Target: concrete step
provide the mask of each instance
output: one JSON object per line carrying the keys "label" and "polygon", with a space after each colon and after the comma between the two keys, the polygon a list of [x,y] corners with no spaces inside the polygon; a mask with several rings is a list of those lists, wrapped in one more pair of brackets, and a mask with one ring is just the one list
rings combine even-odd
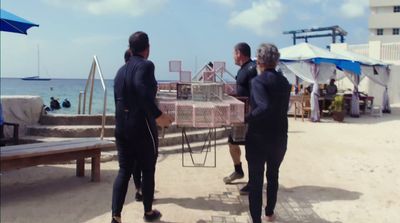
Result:
{"label": "concrete step", "polygon": [[[23,136],[21,139],[23,143],[20,144],[28,143],[32,143],[47,142],[56,142],[60,141],[71,140],[76,139],[76,137],[53,137],[35,136],[30,135],[28,136]],[[104,137],[103,140],[115,141],[115,137]],[[84,137],[91,139],[89,138],[99,139],[99,137]]]}
{"label": "concrete step", "polygon": [[[99,137],[100,135],[101,128],[97,126],[74,126],[67,125],[63,126],[34,126],[28,127],[28,136],[21,138],[22,142],[35,142],[54,140],[65,140],[70,138],[83,137]],[[168,133],[167,131],[163,138],[161,134],[159,134],[159,143],[160,147],[164,146],[181,145],[182,143],[182,135],[181,130],[178,132]],[[187,131],[186,133],[188,142],[199,142],[203,141],[208,135],[209,131],[206,129],[197,129],[195,130]],[[222,128],[218,128],[215,135],[217,140],[219,139],[227,137],[229,133],[229,130]],[[114,140],[114,126],[106,126],[105,131],[105,138],[107,139]]]}
{"label": "concrete step", "polygon": [[[159,148],[159,153],[162,154],[168,155],[171,154],[177,154],[182,152],[182,145],[180,144],[175,144],[177,145],[161,146]],[[190,144],[192,151],[196,152],[201,150],[204,144],[204,141],[201,141],[197,142],[191,142]],[[226,137],[222,137],[224,138],[216,139],[216,144],[217,146],[222,145],[227,145],[228,143],[228,141]],[[187,150],[187,145],[185,145],[185,153]],[[212,146],[213,144],[215,142],[212,142]],[[228,149],[227,152],[229,153]]]}
{"label": "concrete step", "polygon": [[[182,153],[182,148],[181,144],[177,145],[164,146],[160,146],[159,149],[159,154],[164,156],[180,154]],[[198,152],[202,149],[203,145],[203,142],[191,142],[190,145],[192,149],[193,152]],[[228,144],[227,138],[220,138],[222,139],[217,139],[216,142],[217,149],[221,148],[223,147],[217,147],[219,146]],[[117,157],[117,151],[115,150],[113,151],[106,151],[102,152],[102,154],[104,153],[108,155],[112,155],[116,161]],[[188,151],[186,145],[185,147],[185,153],[189,152]],[[229,150],[226,150],[227,153],[229,153]],[[160,156],[159,159],[163,159]]]}
{"label": "concrete step", "polygon": [[[75,114],[46,114],[41,117],[39,123],[42,125],[101,125],[102,121],[102,115],[98,114],[99,115]],[[115,120],[114,115],[110,114],[106,115],[106,125],[115,125]]]}
{"label": "concrete step", "polygon": [[[172,155],[182,154],[182,148],[181,144],[175,144],[177,145],[162,146],[162,144],[159,148],[159,161],[165,158],[165,156]],[[24,143],[54,142],[61,141],[65,140],[74,139],[74,138],[51,137],[30,136],[26,136],[22,139]],[[105,150],[101,152],[101,162],[107,162],[113,160],[118,160],[118,153],[116,147],[114,149],[105,151]],[[200,152],[203,146],[203,142],[191,142],[190,145],[193,152]],[[227,138],[222,138],[215,141],[217,149],[222,147],[217,147],[223,145],[227,145]],[[108,137],[103,139],[113,141],[116,139],[113,137]],[[67,163],[70,164],[75,163],[75,160],[71,160],[73,161],[63,162],[63,164]],[[185,144],[185,152],[187,155],[188,151],[187,146]],[[86,159],[87,163],[91,163],[90,158]]]}
{"label": "concrete step", "polygon": [[[181,145],[182,143],[182,135],[181,131],[176,133],[169,133],[165,134],[163,138],[161,138],[161,133],[160,136],[159,143],[160,147],[170,146],[175,145]],[[186,132],[187,140],[190,142],[200,142],[204,141],[207,137],[209,133],[209,129],[199,129],[195,130],[189,131]],[[218,128],[216,129],[215,138],[219,139],[227,137],[230,131],[224,128]]]}
{"label": "concrete step", "polygon": [[[46,114],[41,117],[40,122],[39,120],[40,125],[46,126],[50,126],[54,125],[57,126],[64,125],[62,126],[73,125],[84,125],[88,126],[91,125],[101,126],[102,120],[102,115],[87,115],[57,114]],[[165,133],[179,132],[183,131],[178,126],[174,125],[171,126],[165,129]],[[108,114],[106,117],[106,125],[115,125],[115,119],[114,115]],[[197,128],[186,127],[186,130],[189,131],[196,130]]]}
{"label": "concrete step", "polygon": [[[72,138],[81,137],[100,137],[101,129],[101,125],[44,125],[36,125],[27,127],[27,135],[33,136],[54,137],[64,137],[68,138],[68,137]],[[112,125],[106,125],[105,130],[104,137],[110,137],[114,136],[114,131],[115,127]]]}

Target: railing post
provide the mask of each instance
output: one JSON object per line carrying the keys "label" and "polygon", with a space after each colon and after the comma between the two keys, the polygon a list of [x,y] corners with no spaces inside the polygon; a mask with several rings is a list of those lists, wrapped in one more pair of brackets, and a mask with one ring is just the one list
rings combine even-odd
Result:
{"label": "railing post", "polygon": [[99,73],[101,83],[104,91],[103,106],[102,126],[101,135],[101,139],[103,139],[105,130],[106,115],[107,107],[107,91],[106,86],[104,80],[104,79],[100,66],[99,62],[98,64],[97,56],[94,56],[94,60],[96,64],[96,67]]}
{"label": "railing post", "polygon": [[107,91],[103,76],[101,70],[101,69],[96,56],[94,56],[90,72],[88,78],[86,82],[85,90],[80,92],[79,95],[78,114],[80,114],[81,112],[81,98],[83,93],[83,107],[82,112],[84,115],[86,111],[86,97],[89,83],[91,83],[90,95],[89,102],[89,114],[91,114],[92,108],[92,104],[95,74],[97,69],[99,73],[100,79],[104,93],[103,103],[103,113],[102,118],[101,131],[100,138],[103,139],[104,137],[105,132],[107,100]]}
{"label": "railing post", "polygon": [[104,100],[103,109],[102,124],[101,134],[100,138],[102,139],[104,138],[105,130],[106,116],[106,112],[107,96],[107,89],[104,89]]}
{"label": "railing post", "polygon": [[81,91],[79,92],[78,107],[78,114],[81,114],[81,104],[82,100],[81,102],[82,96],[82,94],[85,92]]}
{"label": "railing post", "polygon": [[89,113],[87,114],[91,114],[92,110],[92,105],[93,95],[94,83],[96,68],[96,66],[92,67],[94,68],[92,73],[91,74],[91,88],[89,102]]}

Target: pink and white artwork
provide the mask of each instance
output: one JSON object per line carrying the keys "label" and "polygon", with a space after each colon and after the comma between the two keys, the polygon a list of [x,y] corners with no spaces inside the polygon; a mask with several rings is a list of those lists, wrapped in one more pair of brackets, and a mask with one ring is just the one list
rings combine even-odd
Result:
{"label": "pink and white artwork", "polygon": [[182,82],[186,83],[191,82],[191,71],[180,71],[180,82]]}
{"label": "pink and white artwork", "polygon": [[214,69],[215,73],[220,74],[222,75],[225,71],[225,62],[221,61],[215,61],[213,64],[213,71]]}
{"label": "pink and white artwork", "polygon": [[183,69],[181,68],[182,66],[182,62],[177,60],[173,60],[175,61],[169,61],[169,71],[172,72],[179,72]]}
{"label": "pink and white artwork", "polygon": [[203,74],[203,81],[206,82],[215,82],[216,80],[215,72],[213,71],[204,71]]}

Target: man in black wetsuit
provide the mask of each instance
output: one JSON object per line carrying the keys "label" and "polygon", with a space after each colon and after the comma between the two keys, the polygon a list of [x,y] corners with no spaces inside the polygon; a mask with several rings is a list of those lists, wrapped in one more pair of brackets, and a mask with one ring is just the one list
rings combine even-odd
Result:
{"label": "man in black wetsuit", "polygon": [[[141,188],[142,186],[142,172],[139,165],[136,163],[134,166],[133,174],[132,175],[136,191],[134,196],[136,201],[143,201],[143,197]],[[125,63],[128,63],[132,54],[130,49],[127,49],[124,54],[124,57]]]}
{"label": "man in black wetsuit", "polygon": [[148,58],[150,49],[149,40],[147,34],[143,32],[136,32],[129,37],[129,45],[132,55],[127,63],[119,69],[114,80],[115,114],[116,125],[115,132],[116,143],[118,151],[119,171],[114,183],[112,199],[112,223],[121,223],[121,214],[130,178],[136,162],[142,170],[143,178],[142,187],[144,211],[144,221],[155,221],[161,218],[161,212],[152,209],[152,205],[155,185],[154,179],[155,169],[158,153],[158,137],[157,126],[166,127],[172,123],[173,119],[171,116],[162,113],[157,107],[155,99],[157,90],[157,84],[154,74],[154,65]]}
{"label": "man in black wetsuit", "polygon": [[250,191],[249,196],[249,207],[253,223],[261,223],[262,194],[265,164],[267,167],[266,173],[267,183],[267,191],[266,195],[267,203],[265,210],[265,217],[267,221],[273,221],[275,217],[274,212],[277,199],[279,168],[287,149],[287,141],[288,123],[287,114],[290,96],[290,84],[281,72],[277,72],[275,69],[278,63],[280,55],[276,46],[272,44],[261,44],[257,51],[257,68],[259,75],[252,79],[250,102],[251,111],[247,114],[245,119],[248,124],[248,130],[246,136],[246,158],[248,162]]}
{"label": "man in black wetsuit", "polygon": [[[250,96],[250,85],[251,79],[257,76],[256,63],[251,60],[251,51],[250,46],[246,43],[242,42],[235,45],[234,50],[233,57],[236,65],[241,66],[237,73],[236,80],[236,84],[237,90],[235,95],[244,98]],[[244,173],[242,167],[241,158],[241,154],[240,145],[244,145],[244,141],[236,141],[232,138],[232,134],[230,134],[228,140],[230,153],[234,164],[234,172],[222,180],[227,184],[228,184],[235,180],[240,179],[244,177]],[[243,195],[248,194],[249,188],[248,184],[239,191]]]}

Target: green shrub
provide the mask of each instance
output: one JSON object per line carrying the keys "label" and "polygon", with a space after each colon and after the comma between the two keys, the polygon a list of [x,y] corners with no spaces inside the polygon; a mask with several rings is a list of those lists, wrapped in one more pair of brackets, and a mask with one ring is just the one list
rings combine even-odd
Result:
{"label": "green shrub", "polygon": [[338,112],[342,112],[344,109],[344,96],[342,95],[336,95],[329,108],[332,111]]}

